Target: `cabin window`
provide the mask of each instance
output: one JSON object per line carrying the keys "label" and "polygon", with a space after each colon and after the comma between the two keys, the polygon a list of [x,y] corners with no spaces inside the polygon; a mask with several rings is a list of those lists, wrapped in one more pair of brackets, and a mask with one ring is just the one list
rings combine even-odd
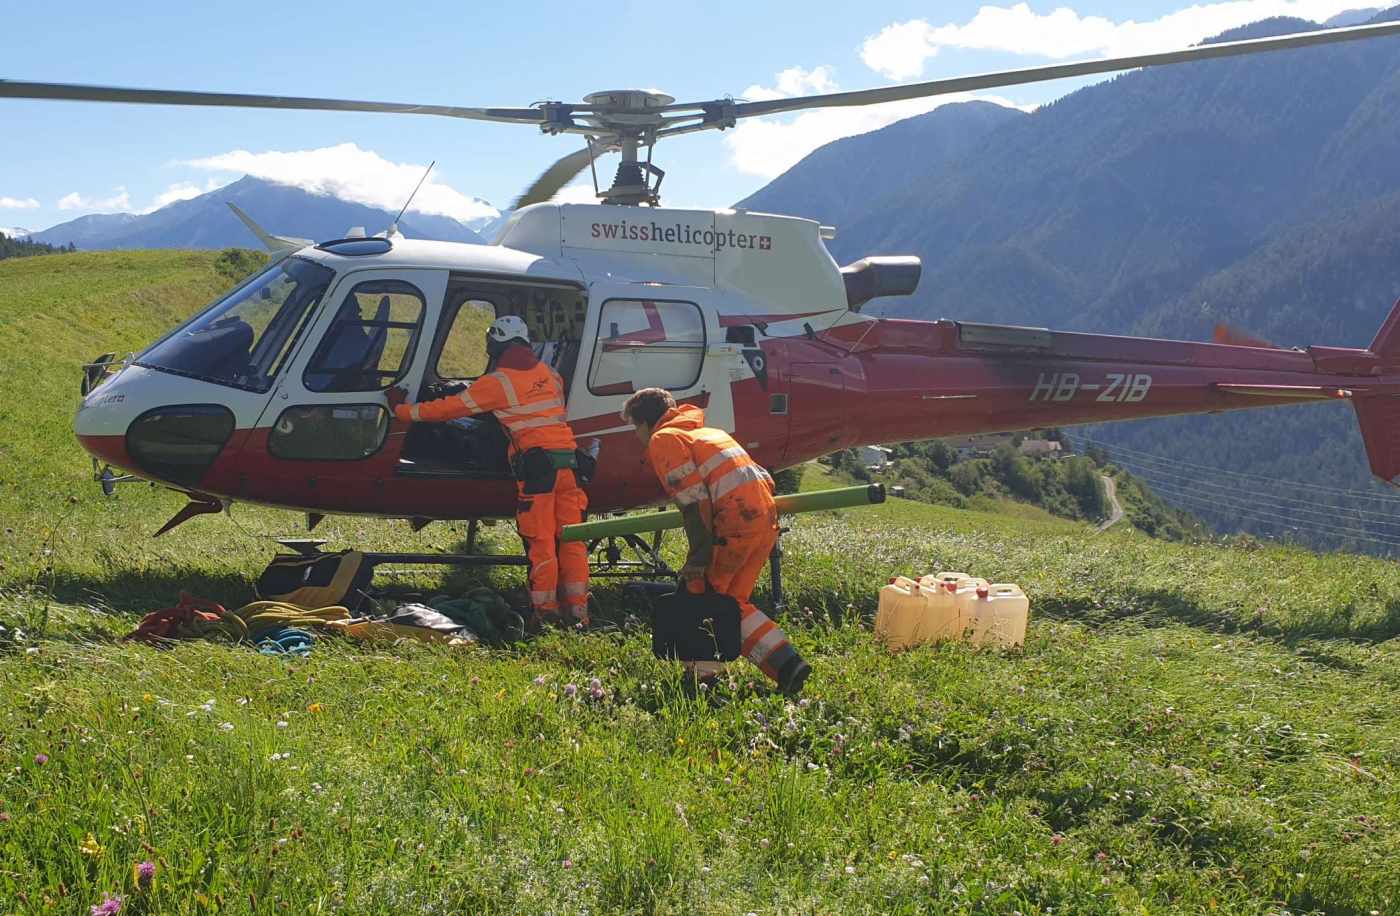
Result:
{"label": "cabin window", "polygon": [[336,392],[382,390],[393,386],[407,371],[420,329],[425,303],[423,294],[411,284],[397,280],[378,280],[358,284],[346,296],[304,374],[306,389],[317,392]]}
{"label": "cabin window", "polygon": [[485,343],[487,330],[496,316],[496,307],[492,302],[482,299],[467,299],[458,308],[439,354],[434,372],[441,379],[462,379],[477,378],[485,373],[488,360]]}
{"label": "cabin window", "polygon": [[628,394],[646,387],[659,387],[675,390],[687,389],[698,381],[705,352],[705,332],[702,313],[695,303],[678,301],[618,299],[605,302],[600,314],[598,335],[589,376],[589,390],[598,395]]}
{"label": "cabin window", "polygon": [[268,443],[269,452],[277,458],[299,460],[356,460],[366,458],[376,453],[384,443],[388,428],[388,414],[382,404],[335,404],[331,405],[295,406],[284,410],[270,432]]}

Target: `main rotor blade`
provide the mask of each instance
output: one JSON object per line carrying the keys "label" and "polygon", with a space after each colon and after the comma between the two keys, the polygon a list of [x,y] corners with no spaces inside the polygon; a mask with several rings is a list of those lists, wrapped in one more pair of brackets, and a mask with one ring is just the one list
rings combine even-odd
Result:
{"label": "main rotor blade", "polygon": [[0,80],[0,97],[125,103],[341,111],[437,115],[457,118],[514,123],[541,124],[544,120],[543,111],[532,108],[482,108],[298,97],[172,90],[139,89],[105,86]]}
{"label": "main rotor blade", "polygon": [[731,113],[738,118],[825,107],[858,106],[994,88],[1198,60],[1250,54],[1391,35],[1400,33],[1400,21],[1345,28],[1314,31],[1283,36],[1202,45],[1180,50],[1051,65],[872,89],[735,104]]}
{"label": "main rotor blade", "polygon": [[594,143],[586,147],[559,159],[534,181],[512,205],[511,210],[517,210],[528,205],[547,201],[572,181],[582,170],[590,165],[593,160],[608,150],[604,144]]}

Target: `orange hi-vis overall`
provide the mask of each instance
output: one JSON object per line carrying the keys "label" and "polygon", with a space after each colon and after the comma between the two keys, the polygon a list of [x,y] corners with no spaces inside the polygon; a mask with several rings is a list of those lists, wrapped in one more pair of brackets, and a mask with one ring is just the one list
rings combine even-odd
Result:
{"label": "orange hi-vis overall", "polygon": [[[510,346],[498,359],[496,369],[473,382],[466,390],[443,398],[396,408],[396,416],[403,420],[441,422],[487,412],[493,413],[509,434],[511,457],[535,447],[555,451],[573,451],[577,444],[567,423],[563,380],[553,369],[538,360],[527,346]],[[526,545],[530,563],[529,584],[531,604],[537,614],[556,614],[560,609],[559,597],[574,619],[587,619],[589,569],[586,546],[582,542],[558,543],[564,525],[582,522],[588,499],[571,469],[558,470],[552,492],[526,495],[524,482],[518,483],[517,528]]]}
{"label": "orange hi-vis overall", "polygon": [[682,508],[695,504],[716,541],[705,576],[711,589],[734,598],[741,605],[741,652],[775,682],[784,665],[797,654],[780,628],[750,601],[752,591],[778,539],[778,517],[771,478],[730,435],[719,429],[705,428],[702,409],[684,404],[665,413],[658,422],[647,448],[648,457],[669,496]]}

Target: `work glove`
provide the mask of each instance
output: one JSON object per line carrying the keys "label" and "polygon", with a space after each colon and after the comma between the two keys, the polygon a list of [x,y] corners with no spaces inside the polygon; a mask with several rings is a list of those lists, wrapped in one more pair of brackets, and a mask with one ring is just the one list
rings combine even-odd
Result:
{"label": "work glove", "polygon": [[705,566],[688,562],[682,569],[679,577],[686,590],[692,594],[703,594],[707,587]]}

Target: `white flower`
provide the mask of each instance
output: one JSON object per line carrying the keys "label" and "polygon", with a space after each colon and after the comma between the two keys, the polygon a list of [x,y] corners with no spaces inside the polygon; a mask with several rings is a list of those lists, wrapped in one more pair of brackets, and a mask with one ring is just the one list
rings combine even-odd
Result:
{"label": "white flower", "polygon": [[234,725],[230,722],[222,722],[219,726],[220,729],[226,731],[230,731],[234,729]]}
{"label": "white flower", "polygon": [[278,720],[276,723],[276,727],[280,729],[288,727],[288,722],[284,720]]}

